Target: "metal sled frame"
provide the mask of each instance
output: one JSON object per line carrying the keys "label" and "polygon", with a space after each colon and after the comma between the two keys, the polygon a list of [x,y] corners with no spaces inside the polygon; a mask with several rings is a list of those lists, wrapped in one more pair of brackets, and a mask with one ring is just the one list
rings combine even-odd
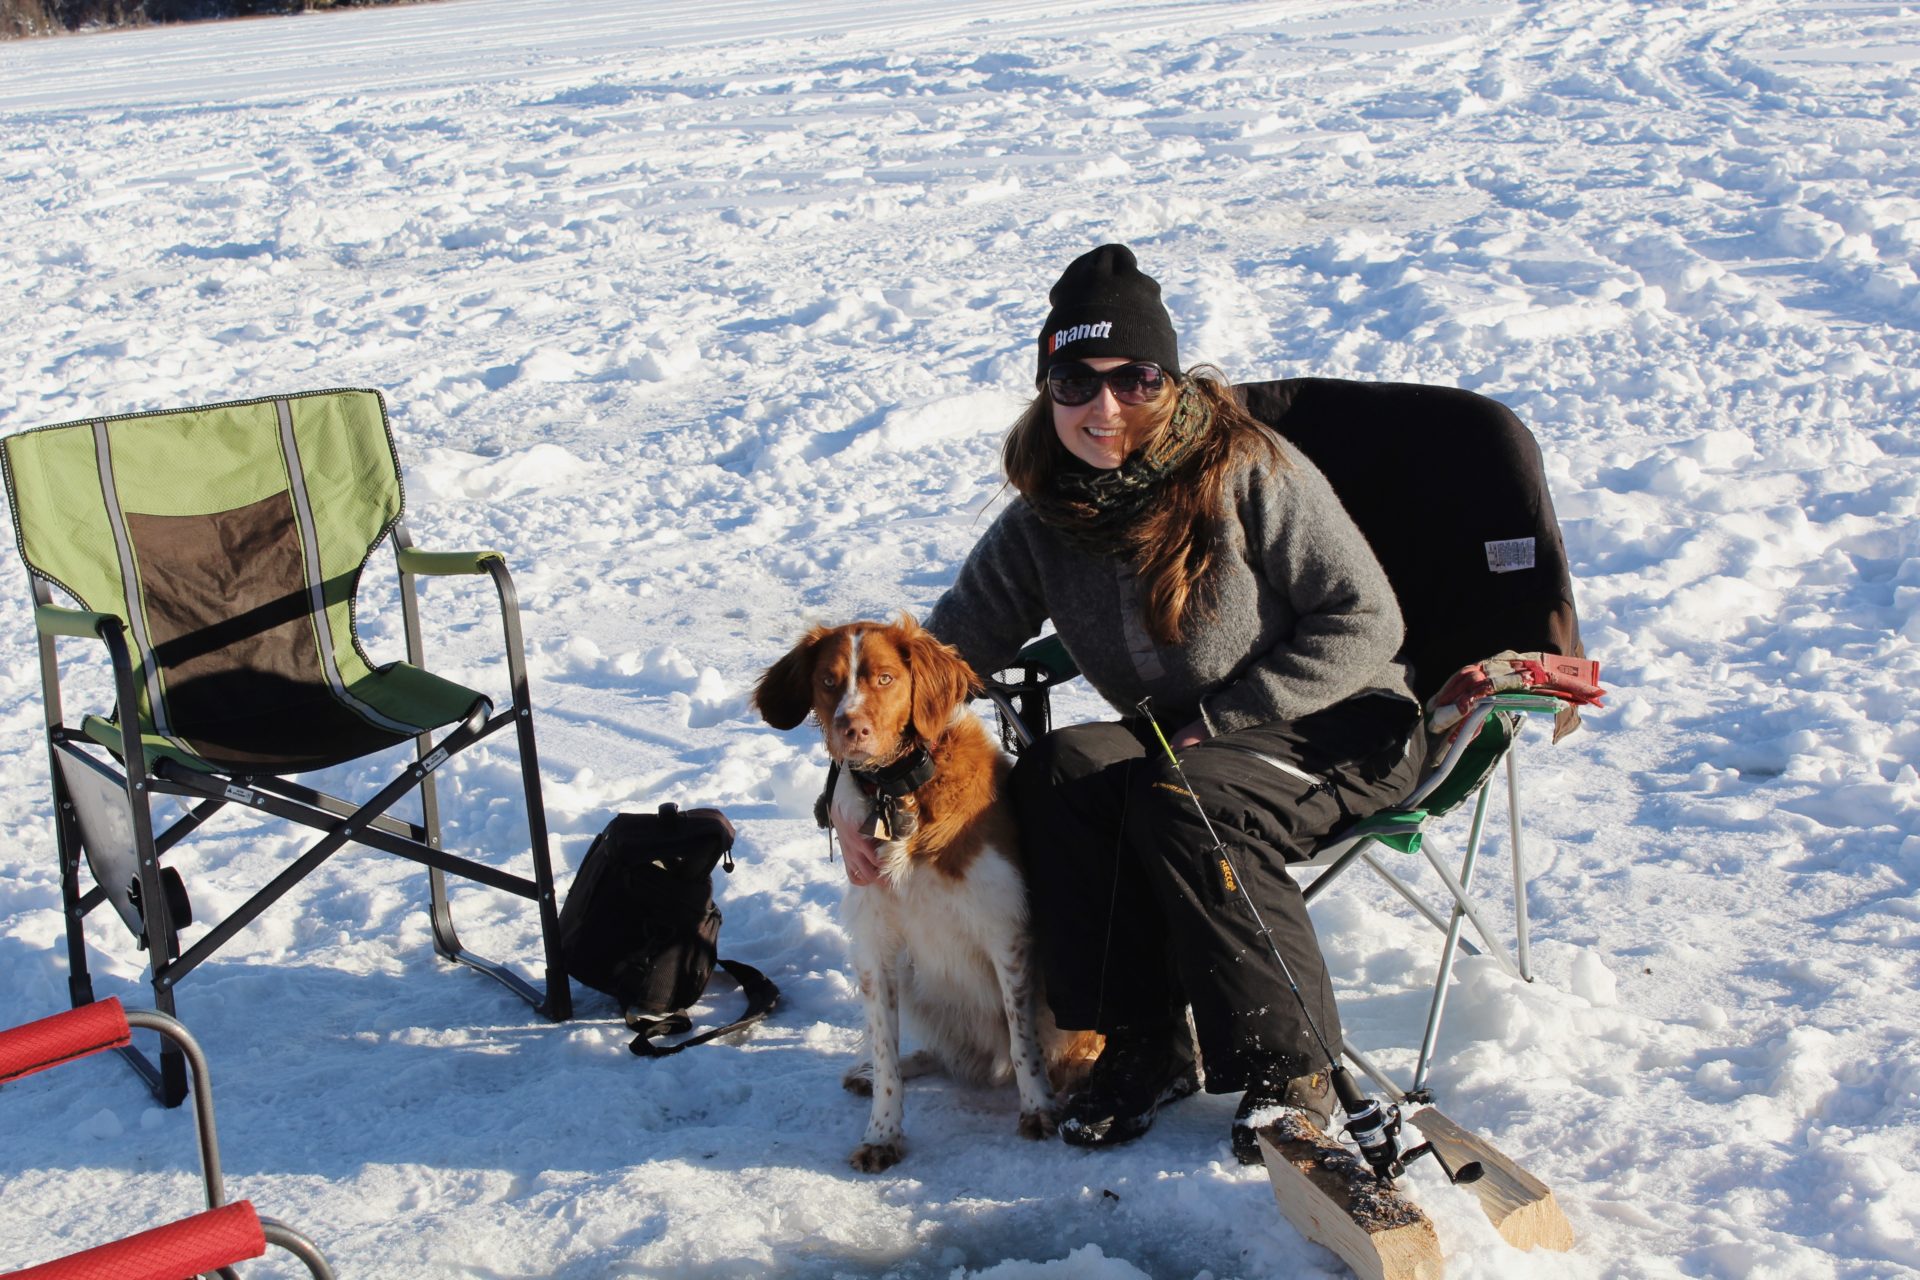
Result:
{"label": "metal sled frame", "polygon": [[[334,1280],[330,1265],[311,1239],[277,1219],[254,1214],[249,1201],[230,1202],[222,1173],[208,1063],[203,1050],[187,1028],[171,1016],[151,1010],[124,1010],[117,999],[112,998],[0,1033],[0,1082],[76,1061],[109,1048],[127,1049],[135,1028],[152,1031],[183,1060],[191,1073],[196,1129],[207,1210],[164,1228],[24,1270],[23,1276],[94,1274],[151,1274],[155,1266],[180,1261],[173,1249],[189,1239],[208,1239],[228,1247],[218,1255],[227,1260],[260,1255],[270,1243],[294,1255],[316,1280]],[[211,1274],[238,1280],[230,1263],[215,1267]]]}

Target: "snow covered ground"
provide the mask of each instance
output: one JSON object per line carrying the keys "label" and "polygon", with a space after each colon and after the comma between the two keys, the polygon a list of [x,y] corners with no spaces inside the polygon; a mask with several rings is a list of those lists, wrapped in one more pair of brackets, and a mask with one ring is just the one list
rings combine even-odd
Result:
{"label": "snow covered ground", "polygon": [[[747,1041],[642,1064],[605,998],[583,991],[578,1021],[548,1026],[487,980],[433,959],[415,871],[367,853],[339,856],[183,985],[180,1009],[212,1054],[230,1185],[321,1241],[344,1277],[1240,1277],[1344,1274],[1277,1217],[1264,1177],[1226,1156],[1230,1098],[1184,1102],[1135,1146],[1099,1155],[1015,1137],[1012,1096],[916,1084],[908,1161],[878,1178],[845,1168],[864,1110],[836,1086],[859,1036],[835,909],[843,879],[807,816],[824,760],[809,731],[771,732],[745,706],[752,680],[809,622],[927,608],[954,574],[997,493],[996,444],[1026,385],[1046,287],[1069,258],[1103,239],[1129,240],[1165,286],[1187,355],[1246,378],[1301,374],[1456,383],[1502,398],[1541,438],[1611,709],[1529,764],[1537,984],[1520,988],[1484,961],[1461,966],[1437,1088],[1447,1109],[1553,1185],[1580,1238],[1571,1255],[1518,1254],[1430,1167],[1410,1175],[1458,1277],[1883,1277],[1920,1274],[1920,466],[1920,10],[1907,3],[1741,0],[1151,2],[455,0],[437,5],[0,44],[0,429],[326,385],[378,386],[390,397],[420,542],[507,551],[526,602],[549,810],[567,868],[611,812],[671,801],[724,805],[742,832],[722,948],[775,975],[787,1003]],[[23,1265],[186,1212],[196,1195],[189,1114],[157,1111],[121,1065],[100,1059],[0,1089],[0,1265]],[[0,1026],[63,1008],[66,976],[25,591],[0,596],[0,790]],[[1415,1038],[1433,936],[1358,883],[1315,909],[1355,1043],[1383,1048]],[[295,845],[290,833],[238,817],[176,860],[205,916],[240,902]],[[521,849],[508,746],[451,769],[453,833],[509,864]],[[441,580],[426,592],[442,669],[497,690],[485,593]],[[475,949],[530,962],[533,918],[484,891],[457,900]],[[102,990],[137,997],[138,954],[100,920]],[[367,639],[380,658],[400,652],[391,591],[370,586]]]}

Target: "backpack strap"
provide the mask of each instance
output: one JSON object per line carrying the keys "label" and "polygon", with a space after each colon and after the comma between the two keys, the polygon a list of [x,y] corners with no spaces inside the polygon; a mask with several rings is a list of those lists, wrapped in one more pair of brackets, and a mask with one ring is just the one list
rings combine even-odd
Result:
{"label": "backpack strap", "polygon": [[653,1043],[656,1037],[681,1034],[692,1029],[691,1021],[683,1012],[649,1016],[630,1009],[624,1016],[628,1027],[637,1033],[628,1049],[637,1056],[656,1058],[668,1056],[750,1026],[765,1018],[778,1003],[778,988],[758,970],[744,963],[723,958],[717,962],[736,982],[747,997],[748,1007],[740,1018],[727,1025],[707,1030],[680,1042],[668,1045]]}

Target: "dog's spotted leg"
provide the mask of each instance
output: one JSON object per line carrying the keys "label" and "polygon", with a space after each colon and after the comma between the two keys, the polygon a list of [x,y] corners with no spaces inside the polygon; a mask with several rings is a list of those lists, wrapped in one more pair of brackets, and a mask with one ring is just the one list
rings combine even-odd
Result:
{"label": "dog's spotted leg", "polygon": [[1022,1109],[1017,1130],[1021,1136],[1035,1140],[1051,1136],[1057,1130],[1058,1108],[1048,1083],[1034,1017],[1029,946],[1023,930],[1015,932],[992,956],[1009,1030],[1009,1049]]}
{"label": "dog's spotted leg", "polygon": [[[941,1072],[941,1064],[935,1055],[925,1048],[904,1056],[900,1064],[900,1071],[903,1081]],[[873,1068],[871,1062],[863,1060],[848,1070],[843,1077],[842,1085],[845,1090],[860,1097],[871,1097],[873,1092]]]}
{"label": "dog's spotted leg", "polygon": [[871,1112],[862,1142],[849,1156],[852,1167],[862,1172],[879,1172],[897,1163],[904,1154],[904,1086],[899,1053],[899,978],[897,957],[878,964],[863,960],[860,967],[860,984],[867,1015],[868,1062],[871,1066]]}

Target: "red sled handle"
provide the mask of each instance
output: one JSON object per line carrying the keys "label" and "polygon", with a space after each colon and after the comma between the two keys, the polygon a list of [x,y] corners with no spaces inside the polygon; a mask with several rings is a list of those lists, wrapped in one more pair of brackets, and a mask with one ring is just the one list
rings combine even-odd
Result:
{"label": "red sled handle", "polygon": [[6,1275],[3,1280],[171,1280],[216,1272],[237,1262],[263,1256],[267,1239],[252,1203],[242,1200],[90,1249]]}
{"label": "red sled handle", "polygon": [[124,1009],[117,997],[113,997],[0,1032],[0,1085],[93,1054],[127,1046],[131,1040],[131,1029]]}

